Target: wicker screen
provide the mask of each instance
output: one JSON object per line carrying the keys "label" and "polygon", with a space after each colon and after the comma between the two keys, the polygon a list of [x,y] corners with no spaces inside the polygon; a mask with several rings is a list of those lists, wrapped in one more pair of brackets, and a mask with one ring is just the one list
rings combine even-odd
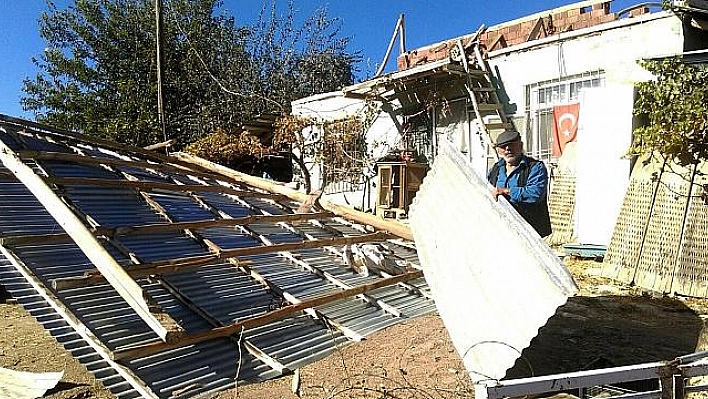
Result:
{"label": "wicker screen", "polygon": [[708,206],[703,185],[690,182],[690,174],[665,173],[660,175],[660,181],[656,182],[646,176],[631,179],[603,265],[602,275],[628,284],[633,284],[653,291],[698,297],[708,297]]}

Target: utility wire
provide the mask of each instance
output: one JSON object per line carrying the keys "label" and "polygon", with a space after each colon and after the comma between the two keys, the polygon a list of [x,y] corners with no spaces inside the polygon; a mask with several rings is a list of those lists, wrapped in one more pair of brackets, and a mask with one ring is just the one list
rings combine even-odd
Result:
{"label": "utility wire", "polygon": [[278,102],[265,96],[256,93],[246,94],[231,90],[224,85],[221,80],[214,75],[200,53],[194,47],[189,37],[189,35],[181,26],[174,10],[171,0],[167,0],[168,10],[172,17],[179,32],[185,37],[189,47],[199,60],[208,76],[216,83],[221,90],[229,94],[243,98],[258,98],[274,105],[282,112],[285,108]]}

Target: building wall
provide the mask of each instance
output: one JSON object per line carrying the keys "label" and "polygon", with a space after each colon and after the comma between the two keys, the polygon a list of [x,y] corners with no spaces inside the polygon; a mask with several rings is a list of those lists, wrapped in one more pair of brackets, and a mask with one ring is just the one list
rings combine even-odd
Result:
{"label": "building wall", "polygon": [[[680,19],[668,11],[651,14],[636,15],[632,18],[614,20],[589,27],[551,35],[527,42],[522,42],[488,53],[488,62],[500,80],[505,92],[502,98],[508,98],[507,112],[522,133],[526,131],[529,118],[529,86],[545,82],[562,81],[566,78],[589,73],[602,72],[603,85],[629,85],[652,77],[638,65],[637,60],[680,54],[685,50],[684,28]],[[468,155],[470,161],[483,173],[486,166],[484,143],[476,134],[463,106],[459,114],[437,119],[436,133],[449,135],[460,149]],[[344,97],[340,91],[299,100],[293,103],[293,113],[325,120],[332,120],[363,112],[365,105],[363,101]],[[400,136],[393,119],[386,112],[381,112],[366,134],[371,161],[398,147]],[[342,194],[333,200],[342,203],[348,203],[364,209],[372,209],[376,189],[369,184],[369,201],[365,193]],[[319,188],[319,168],[313,165],[313,188]],[[621,135],[632,135],[625,130]],[[583,131],[587,135],[593,132]]]}
{"label": "building wall", "polygon": [[601,26],[554,36],[523,45],[515,46],[490,53],[488,62],[493,69],[497,71],[512,105],[516,105],[516,115],[522,116],[527,109],[526,86],[536,83],[555,80],[592,71],[604,70],[607,83],[625,84],[650,79],[649,74],[637,64],[636,60],[683,53],[683,31],[680,19],[667,11],[631,19],[619,20]]}
{"label": "building wall", "polygon": [[[325,188],[324,197],[333,202],[352,206],[365,211],[372,210],[375,206],[376,189],[373,178],[375,174],[374,168],[376,160],[386,155],[389,151],[397,149],[400,142],[401,137],[391,116],[385,112],[380,111],[365,134],[367,146],[367,154],[363,171],[363,179],[372,178],[369,182],[356,189],[342,188],[331,185]],[[321,122],[335,121],[357,115],[363,116],[367,104],[362,100],[344,97],[343,92],[332,92],[300,99],[292,103],[292,114],[312,118]],[[305,161],[310,171],[313,190],[322,188],[322,166],[310,158],[305,157]],[[303,131],[306,139],[317,140],[318,128],[313,131]],[[298,153],[297,149],[293,150]]]}
{"label": "building wall", "polygon": [[[633,97],[631,88],[634,83],[652,78],[639,64],[638,60],[678,54],[684,51],[684,32],[681,20],[671,13],[661,12],[635,18],[615,21],[596,27],[518,45],[489,53],[489,64],[502,82],[515,120],[522,121],[521,131],[537,129],[531,121],[530,86],[565,81],[576,76],[602,76],[601,87],[580,90],[580,95],[571,102],[579,102],[580,127],[577,138],[577,147],[586,161],[571,166],[577,177],[574,226],[577,239],[582,243],[608,245],[620,203],[629,178],[629,161],[620,159],[631,143]],[[598,193],[597,181],[601,181],[603,200],[600,204],[595,200]],[[601,212],[608,217],[597,219],[597,206],[612,208]],[[614,95],[618,87],[626,87],[622,93],[630,93],[620,96]],[[527,142],[527,148],[537,147]],[[609,109],[606,103],[614,103]],[[620,109],[627,112],[613,112]]]}

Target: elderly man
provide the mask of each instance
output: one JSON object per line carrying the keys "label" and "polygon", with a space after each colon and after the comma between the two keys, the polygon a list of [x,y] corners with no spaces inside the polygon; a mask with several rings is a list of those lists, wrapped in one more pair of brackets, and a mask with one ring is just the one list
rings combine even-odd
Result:
{"label": "elderly man", "polygon": [[494,186],[492,193],[495,197],[503,195],[526,221],[536,230],[542,238],[552,233],[547,202],[548,172],[543,162],[525,155],[523,151],[523,145],[520,134],[516,131],[504,131],[497,138],[495,146],[498,154],[501,159],[493,166],[488,175],[489,182]]}

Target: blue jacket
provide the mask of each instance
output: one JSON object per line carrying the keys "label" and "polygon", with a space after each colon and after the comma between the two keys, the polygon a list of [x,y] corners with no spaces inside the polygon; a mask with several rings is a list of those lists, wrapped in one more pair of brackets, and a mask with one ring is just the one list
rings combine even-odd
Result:
{"label": "blue jacket", "polygon": [[509,189],[510,193],[507,199],[527,222],[543,237],[551,233],[550,220],[547,203],[548,173],[544,163],[522,154],[519,165],[507,177],[505,165],[505,161],[501,159],[493,166],[488,175],[488,181],[497,187]]}

